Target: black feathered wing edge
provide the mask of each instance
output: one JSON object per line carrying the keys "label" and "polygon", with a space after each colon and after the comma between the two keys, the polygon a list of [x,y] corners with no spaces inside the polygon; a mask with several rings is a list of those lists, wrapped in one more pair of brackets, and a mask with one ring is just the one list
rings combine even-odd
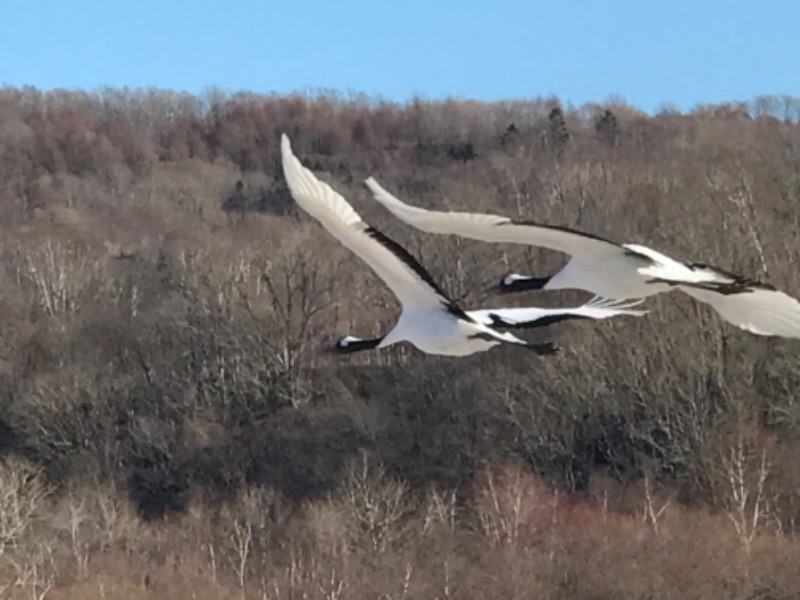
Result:
{"label": "black feathered wing edge", "polygon": [[523,244],[543,247],[579,257],[599,258],[633,253],[620,245],[601,237],[565,227],[539,224],[531,221],[513,220],[499,215],[461,212],[430,211],[407,204],[386,191],[374,178],[370,176],[365,182],[372,192],[375,199],[400,220],[422,231],[438,234],[450,234],[486,242]]}
{"label": "black feathered wing edge", "polygon": [[381,232],[365,223],[343,196],[321,181],[293,155],[288,137],[284,134],[281,139],[281,149],[284,174],[293,197],[298,204],[330,233],[372,268],[387,285],[407,309],[426,310],[442,308],[462,319],[472,322],[471,318],[444,293],[421,264],[401,246]]}

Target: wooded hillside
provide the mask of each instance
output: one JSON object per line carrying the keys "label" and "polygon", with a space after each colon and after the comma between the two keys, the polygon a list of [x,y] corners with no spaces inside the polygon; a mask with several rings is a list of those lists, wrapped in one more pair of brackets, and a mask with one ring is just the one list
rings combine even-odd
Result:
{"label": "wooded hillside", "polygon": [[651,298],[647,317],[569,322],[529,333],[529,339],[554,341],[565,350],[555,358],[504,348],[464,359],[426,356],[407,346],[341,357],[324,352],[342,335],[375,335],[395,320],[399,305],[378,278],[294,205],[279,168],[279,135],[286,131],[302,161],[348,198],[365,219],[410,249],[452,296],[471,306],[581,304],[587,294],[541,291],[510,300],[482,292],[510,270],[548,275],[567,258],[545,250],[426,235],[405,227],[373,201],[362,181],[372,175],[399,198],[424,207],[492,212],[573,227],[745,274],[800,296],[800,100],[784,97],[649,116],[621,103],[565,108],[552,98],[503,103],[414,101],[402,106],[364,98],[237,96],[109,89],[92,93],[2,88],[0,103],[0,595],[56,598],[487,598],[788,598],[800,595],[800,417],[798,341],[760,338],[727,325],[710,310],[677,293]]}

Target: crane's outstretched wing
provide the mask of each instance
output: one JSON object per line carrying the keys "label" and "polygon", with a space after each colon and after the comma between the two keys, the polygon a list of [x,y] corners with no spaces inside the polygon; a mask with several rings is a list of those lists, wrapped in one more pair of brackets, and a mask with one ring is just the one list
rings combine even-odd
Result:
{"label": "crane's outstretched wing", "polygon": [[288,137],[284,133],[281,138],[281,149],[284,174],[293,197],[298,204],[330,233],[371,267],[384,281],[405,307],[417,309],[445,308],[463,318],[463,313],[439,287],[426,270],[402,247],[379,231],[365,223],[347,201],[327,184],[321,181],[294,156]]}
{"label": "crane's outstretched wing", "polygon": [[631,308],[640,304],[644,300],[628,301],[617,301],[595,297],[584,305],[573,308],[545,308],[531,307],[500,309],[486,309],[467,311],[468,315],[478,322],[498,328],[524,329],[547,326],[562,321],[572,319],[604,319],[621,315],[638,316],[644,316],[649,311],[631,310]]}
{"label": "crane's outstretched wing", "polygon": [[385,190],[374,178],[370,177],[365,182],[373,194],[374,198],[397,218],[422,231],[438,234],[451,234],[486,242],[524,244],[544,247],[578,257],[601,257],[626,254],[627,249],[609,240],[587,233],[563,227],[546,225],[525,221],[516,221],[499,215],[459,212],[430,211],[406,204]]}
{"label": "crane's outstretched wing", "polygon": [[[768,285],[746,280],[731,274],[713,269],[720,274],[718,283],[702,284],[683,284],[676,286],[697,300],[706,303],[719,313],[722,318],[742,329],[758,335],[800,338],[800,301]],[[736,281],[724,283],[724,278],[736,278]]]}

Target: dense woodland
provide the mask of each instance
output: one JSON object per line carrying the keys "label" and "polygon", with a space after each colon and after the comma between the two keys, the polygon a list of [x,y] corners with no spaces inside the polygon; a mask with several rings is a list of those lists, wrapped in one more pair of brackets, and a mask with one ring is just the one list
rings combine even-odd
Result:
{"label": "dense woodland", "polygon": [[400,198],[426,207],[488,211],[574,227],[746,274],[800,296],[800,100],[784,96],[649,116],[619,101],[570,108],[551,98],[495,103],[414,100],[403,106],[363,97],[226,95],[213,89],[200,97],[166,91],[105,89],[92,93],[1,88],[0,107],[0,598],[41,598],[499,599],[794,598],[800,596],[800,425],[798,341],[756,337],[725,324],[709,309],[676,292],[647,300],[648,316],[597,322],[572,321],[525,333],[529,339],[555,341],[564,351],[553,358],[505,347],[461,360],[425,355],[408,346],[341,357],[327,352],[339,336],[376,334],[396,319],[399,304],[372,272],[293,205],[279,165],[279,134],[287,132],[299,157],[351,201],[364,218],[407,247],[464,307],[580,303],[589,297],[577,292],[536,292],[510,299],[483,292],[509,270],[548,275],[567,259],[555,252],[420,234],[397,221],[370,198],[362,181],[371,174]]}

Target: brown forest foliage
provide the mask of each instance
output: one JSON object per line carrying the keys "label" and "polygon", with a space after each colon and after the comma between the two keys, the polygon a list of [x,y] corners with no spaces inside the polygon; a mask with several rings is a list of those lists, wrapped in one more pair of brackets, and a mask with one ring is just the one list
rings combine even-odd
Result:
{"label": "brown forest foliage", "polygon": [[[779,97],[649,116],[620,103],[570,108],[548,99],[501,103],[415,101],[403,106],[357,97],[272,97],[211,91],[200,98],[166,91],[104,89],[95,93],[2,88],[0,97],[0,595],[15,598],[495,598],[787,598],[800,596],[798,525],[800,521],[800,415],[796,342],[755,337],[726,325],[709,310],[675,294],[654,298],[647,318],[558,325],[530,336],[557,341],[566,351],[554,359],[501,349],[463,360],[426,356],[406,347],[343,357],[323,353],[340,334],[373,334],[396,318],[397,302],[370,271],[294,207],[279,168],[279,133],[287,132],[302,159],[349,198],[366,219],[408,246],[452,295],[470,306],[501,302],[480,292],[509,269],[546,273],[565,259],[548,251],[421,235],[392,220],[367,194],[362,182],[369,174],[410,202],[432,207],[489,211],[573,226],[754,276],[799,295],[800,167],[800,100]],[[586,295],[549,292],[512,300],[515,304],[580,302]]]}

